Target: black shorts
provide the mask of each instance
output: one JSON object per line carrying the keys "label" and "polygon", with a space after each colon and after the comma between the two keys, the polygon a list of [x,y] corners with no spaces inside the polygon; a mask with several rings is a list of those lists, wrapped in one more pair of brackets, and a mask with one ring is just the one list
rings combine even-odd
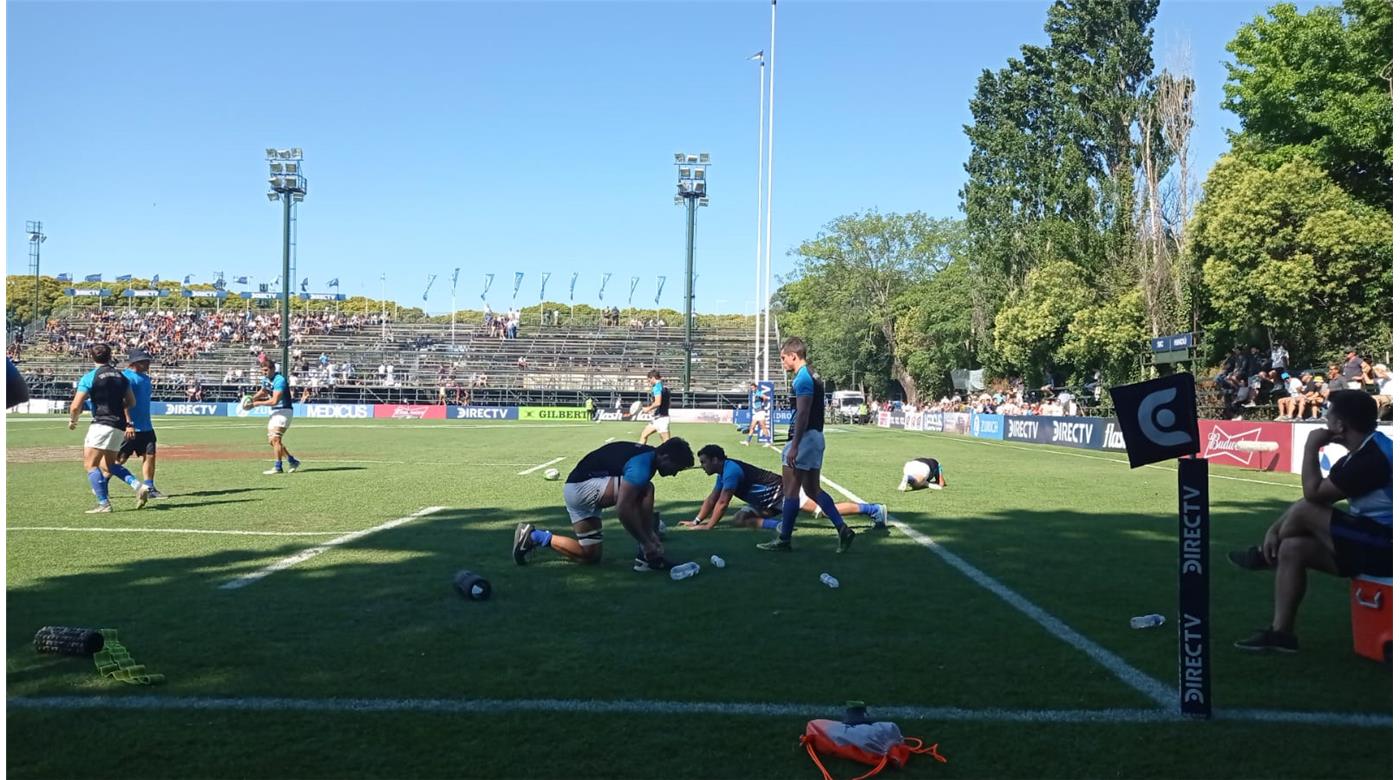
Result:
{"label": "black shorts", "polygon": [[1335,559],[1340,575],[1348,578],[1363,574],[1378,577],[1392,577],[1392,528],[1364,516],[1356,515],[1334,508],[1330,527],[1335,553]]}
{"label": "black shorts", "polygon": [[156,451],[157,439],[154,430],[138,431],[132,439],[124,441],[120,451],[120,455],[154,455]]}

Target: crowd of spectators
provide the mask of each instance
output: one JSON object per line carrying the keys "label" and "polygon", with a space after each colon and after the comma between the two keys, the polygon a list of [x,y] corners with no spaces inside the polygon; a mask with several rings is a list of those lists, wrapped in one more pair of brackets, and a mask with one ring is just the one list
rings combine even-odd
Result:
{"label": "crowd of spectators", "polygon": [[502,315],[493,314],[489,304],[485,308],[483,318],[483,327],[486,334],[493,338],[508,339],[514,339],[518,338],[521,319],[521,314],[518,309],[512,308]]}
{"label": "crowd of spectators", "polygon": [[1274,344],[1266,356],[1258,346],[1237,347],[1228,355],[1213,381],[1219,391],[1225,419],[1242,420],[1249,410],[1262,407],[1278,411],[1274,421],[1317,421],[1324,415],[1330,393],[1348,389],[1368,391],[1375,397],[1383,417],[1388,414],[1393,402],[1390,373],[1387,366],[1374,361],[1371,355],[1358,348],[1349,348],[1342,359],[1318,370],[1296,370],[1289,367],[1290,354],[1283,344]]}

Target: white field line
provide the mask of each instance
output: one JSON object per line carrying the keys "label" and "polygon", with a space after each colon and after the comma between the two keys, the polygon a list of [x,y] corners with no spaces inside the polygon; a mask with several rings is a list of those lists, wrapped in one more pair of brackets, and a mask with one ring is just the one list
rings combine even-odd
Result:
{"label": "white field line", "polygon": [[609,443],[615,441],[615,437],[609,437],[605,440],[604,444]]}
{"label": "white field line", "polygon": [[[1028,617],[1052,635],[1086,654],[1128,685],[1164,709],[1173,710],[1178,704],[1178,694],[1173,689],[1132,666],[1120,657],[1074,630],[1062,621],[942,546],[926,535],[898,520],[892,514],[887,521],[916,542],[939,556],[942,560]],[[853,501],[860,503],[868,502],[823,475],[822,481]]]}
{"label": "white field line", "polygon": [[242,588],[278,571],[284,570],[328,551],[333,548],[359,539],[380,531],[387,530],[412,521],[426,515],[441,511],[446,507],[433,506],[421,509],[409,515],[386,522],[374,527],[346,534],[278,561],[255,572],[225,583],[218,588],[222,590],[232,590]]}
{"label": "white field line", "polygon": [[116,527],[112,528],[31,526],[7,527],[6,532],[91,532],[114,533],[156,533],[258,536],[329,536],[349,533],[345,531],[266,531],[154,528]]}
{"label": "white field line", "polygon": [[554,459],[519,472],[517,472],[517,475],[525,475],[540,469],[547,467],[564,459],[564,457],[562,456]]}
{"label": "white field line", "polygon": [[[460,715],[524,712],[576,713],[583,714],[764,716],[792,718],[840,718],[844,712],[825,704],[738,702],[696,702],[653,700],[541,699],[478,699],[306,698],[159,696],[146,695],[112,696],[86,696],[15,697],[6,700],[9,712],[56,710],[196,711],[365,713],[406,712]],[[877,706],[871,712],[882,718],[957,722],[1152,723],[1190,722],[1178,714],[1160,709],[1020,709],[905,706]],[[1393,717],[1387,713],[1370,714],[1315,711],[1286,711],[1247,709],[1215,709],[1215,720],[1288,723],[1390,729]]]}

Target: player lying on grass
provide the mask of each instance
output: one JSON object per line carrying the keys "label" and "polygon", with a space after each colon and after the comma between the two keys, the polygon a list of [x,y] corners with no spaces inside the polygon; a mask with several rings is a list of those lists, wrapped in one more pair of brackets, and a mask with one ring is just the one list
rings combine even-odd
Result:
{"label": "player lying on grass", "polygon": [[[738,460],[728,459],[720,446],[711,443],[698,451],[699,464],[706,474],[717,476],[714,489],[705,500],[694,521],[680,523],[681,527],[699,530],[710,530],[722,520],[732,499],[737,497],[749,504],[735,512],[733,522],[737,527],[775,529],[781,526],[782,502],[782,479],[780,475]],[[843,515],[865,514],[873,520],[872,531],[886,531],[887,509],[884,504],[862,504],[842,502],[834,506]],[[801,510],[821,514],[816,503],[800,490]]]}
{"label": "player lying on grass", "polygon": [[665,559],[654,508],[653,475],[672,476],[694,465],[694,455],[685,439],[670,438],[657,447],[627,442],[608,443],[583,457],[569,475],[564,486],[564,497],[575,538],[569,538],[522,523],[516,526],[512,549],[513,558],[518,565],[525,565],[528,554],[538,547],[550,548],[572,560],[582,563],[598,563],[602,556],[602,510],[616,505],[621,524],[640,545],[633,569],[639,572],[667,570],[672,566]]}
{"label": "player lying on grass", "polygon": [[901,492],[926,488],[940,490],[947,486],[943,470],[936,459],[928,458],[917,458],[904,463],[902,478],[896,490]]}

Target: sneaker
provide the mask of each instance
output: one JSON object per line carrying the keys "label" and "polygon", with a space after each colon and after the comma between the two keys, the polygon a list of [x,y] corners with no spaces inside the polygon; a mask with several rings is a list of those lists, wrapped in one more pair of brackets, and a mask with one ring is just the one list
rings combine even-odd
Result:
{"label": "sneaker", "polygon": [[889,518],[888,506],[884,504],[877,504],[878,509],[874,517],[874,523],[877,528],[882,528],[886,526]]}
{"label": "sneaker", "polygon": [[100,504],[93,508],[85,511],[86,514],[109,513],[113,512],[112,506],[108,503]]}
{"label": "sneaker", "polygon": [[136,508],[139,509],[143,508],[146,504],[150,496],[152,489],[148,486],[142,484],[137,488],[136,497],[137,501]]}
{"label": "sneaker", "polygon": [[1264,629],[1257,631],[1253,636],[1235,642],[1234,647],[1252,652],[1271,651],[1289,653],[1297,653],[1299,648],[1296,636],[1290,633],[1275,631],[1271,629]]}
{"label": "sneaker", "polygon": [[279,468],[274,468],[263,471],[262,473],[265,475],[279,475],[283,474],[283,470]]}
{"label": "sneaker", "polygon": [[169,497],[153,487],[151,487],[148,496],[151,499],[165,499]]}
{"label": "sneaker", "polygon": [[837,553],[844,553],[848,551],[856,536],[856,532],[848,526],[844,526],[838,533],[838,544]]}
{"label": "sneaker", "polygon": [[786,552],[792,552],[791,541],[779,538],[775,538],[767,542],[757,544],[756,548],[763,551]]}
{"label": "sneaker", "polygon": [[743,446],[750,446],[750,442],[746,439],[747,440],[741,440],[740,443]]}
{"label": "sneaker", "polygon": [[516,528],[514,534],[512,550],[513,559],[517,565],[526,565],[527,556],[536,546],[531,533],[536,529],[529,523],[519,523]]}
{"label": "sneaker", "polygon": [[941,484],[934,482],[929,482],[928,488],[932,490],[942,490],[945,486]]}
{"label": "sneaker", "polygon": [[301,464],[300,460],[290,459],[289,462],[288,473],[293,473],[298,471]]}
{"label": "sneaker", "polygon": [[1243,550],[1230,551],[1227,556],[1228,560],[1235,565],[1248,571],[1261,571],[1273,568],[1265,559],[1259,546],[1252,546]]}
{"label": "sneaker", "polygon": [[639,556],[634,559],[633,572],[644,573],[659,571],[668,571],[675,565],[663,557],[659,557],[649,560]]}
{"label": "sneaker", "polygon": [[1282,422],[1289,421],[1291,418],[1285,415],[1281,415],[1274,418],[1274,422]]}

